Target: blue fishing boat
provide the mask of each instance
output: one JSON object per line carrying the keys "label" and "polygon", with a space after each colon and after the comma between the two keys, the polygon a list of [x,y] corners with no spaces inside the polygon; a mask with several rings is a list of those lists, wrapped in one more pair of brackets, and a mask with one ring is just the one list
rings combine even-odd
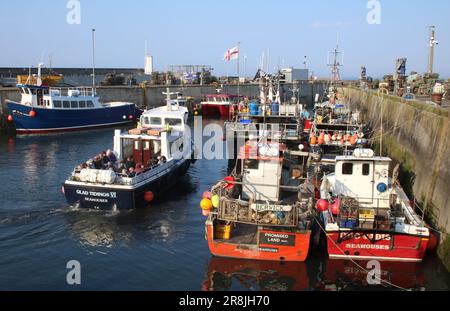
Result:
{"label": "blue fishing boat", "polygon": [[45,133],[73,131],[96,128],[123,125],[135,121],[140,115],[140,111],[133,103],[119,102],[101,103],[96,93],[94,88],[74,88],[70,89],[54,88],[43,86],[23,84],[17,86],[21,94],[21,102],[16,102],[7,100],[6,104],[8,111],[8,120],[15,123],[17,134],[40,134]]}

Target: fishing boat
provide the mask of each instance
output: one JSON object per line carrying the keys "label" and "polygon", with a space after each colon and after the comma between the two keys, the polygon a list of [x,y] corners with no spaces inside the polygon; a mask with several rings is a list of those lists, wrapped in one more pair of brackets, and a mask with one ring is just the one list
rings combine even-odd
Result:
{"label": "fishing boat", "polygon": [[203,116],[212,117],[216,117],[218,116],[222,118],[229,118],[232,111],[235,110],[238,105],[241,98],[240,96],[227,94],[218,93],[214,94],[207,95],[205,100],[200,103],[201,108],[201,112]]}
{"label": "fishing boat", "polygon": [[389,176],[391,159],[386,157],[376,157],[372,149],[356,149],[352,155],[338,156],[335,160],[335,172],[324,176],[320,188],[320,198],[317,202],[316,207],[320,212],[327,238],[328,254],[333,259],[383,260],[390,261],[421,262],[427,249],[430,233],[424,221],[415,211],[404,191],[398,182],[398,165],[394,170],[393,177]]}
{"label": "fishing boat", "polygon": [[106,210],[129,209],[148,206],[152,201],[175,185],[189,168],[193,160],[192,141],[184,135],[188,112],[187,107],[175,106],[169,100],[167,106],[145,111],[140,118],[141,127],[127,131],[116,130],[114,137],[114,148],[111,152],[111,156],[107,155],[109,163],[101,167],[95,165],[100,159],[90,160],[76,168],[64,184],[63,189],[67,202],[71,205],[85,208]]}
{"label": "fishing boat", "polygon": [[210,251],[214,256],[232,258],[272,261],[302,262],[306,260],[309,251],[313,206],[313,200],[306,189],[303,176],[304,169],[295,155],[291,154],[284,144],[276,141],[258,138],[247,142],[240,150],[235,169],[232,174],[216,184],[205,196],[201,203],[204,214],[209,216],[206,222],[206,235]]}
{"label": "fishing boat", "polygon": [[101,103],[93,88],[76,88],[64,89],[33,85],[17,85],[21,94],[21,101],[17,102],[6,100],[6,104],[8,112],[8,120],[14,123],[16,128],[17,134],[36,134],[75,131],[105,127],[124,125],[134,122],[141,112],[133,103],[119,102]]}

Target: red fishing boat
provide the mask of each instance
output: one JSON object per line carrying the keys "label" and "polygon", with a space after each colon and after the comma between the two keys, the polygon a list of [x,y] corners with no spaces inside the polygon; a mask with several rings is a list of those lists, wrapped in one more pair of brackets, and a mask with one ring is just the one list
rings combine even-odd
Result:
{"label": "red fishing boat", "polygon": [[303,177],[304,167],[293,163],[303,163],[291,155],[284,144],[267,141],[249,141],[240,150],[235,170],[232,175],[215,185],[210,193],[211,199],[205,198],[200,205],[209,215],[206,224],[206,235],[211,254],[220,257],[274,261],[305,261],[309,252],[312,218],[313,200],[305,186]]}
{"label": "red fishing boat", "polygon": [[237,109],[239,103],[240,97],[236,95],[224,94],[211,94],[206,96],[206,100],[201,103],[201,110],[203,116],[214,117],[219,116],[224,118],[228,118],[233,109]]}
{"label": "red fishing boat", "polygon": [[328,251],[330,258],[335,259],[383,260],[390,261],[421,262],[425,254],[430,236],[429,230],[424,222],[414,210],[408,198],[398,182],[398,165],[394,171],[394,176],[390,179],[389,174],[391,159],[383,157],[376,157],[371,149],[356,149],[352,156],[340,156],[335,159],[335,172],[324,176],[321,186],[320,194],[321,198],[317,203],[317,207],[322,213],[322,218],[328,239]]}

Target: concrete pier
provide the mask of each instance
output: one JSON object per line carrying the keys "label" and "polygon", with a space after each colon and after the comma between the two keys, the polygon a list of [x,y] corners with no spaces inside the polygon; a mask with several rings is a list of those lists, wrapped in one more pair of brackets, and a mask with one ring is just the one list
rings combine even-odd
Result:
{"label": "concrete pier", "polygon": [[446,267],[450,270],[450,239],[448,233],[450,229],[450,193],[449,189],[450,171],[450,109],[433,107],[423,102],[417,101],[408,101],[393,96],[381,95],[373,91],[362,91],[358,89],[346,88],[343,95],[352,108],[361,111],[364,118],[373,128],[374,145],[380,147],[380,137],[381,122],[383,118],[383,148],[385,155],[389,155],[396,162],[402,165],[401,182],[408,194],[414,196],[424,210],[428,219],[432,220],[435,228],[442,232],[441,236],[442,242],[438,252]]}

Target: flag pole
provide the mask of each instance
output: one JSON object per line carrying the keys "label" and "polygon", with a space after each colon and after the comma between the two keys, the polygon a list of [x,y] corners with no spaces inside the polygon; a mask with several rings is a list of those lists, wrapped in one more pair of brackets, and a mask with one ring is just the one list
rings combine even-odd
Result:
{"label": "flag pole", "polygon": [[240,42],[238,42],[237,47],[238,45],[238,50],[237,67],[238,83],[237,89],[238,97],[238,103],[240,103]]}

